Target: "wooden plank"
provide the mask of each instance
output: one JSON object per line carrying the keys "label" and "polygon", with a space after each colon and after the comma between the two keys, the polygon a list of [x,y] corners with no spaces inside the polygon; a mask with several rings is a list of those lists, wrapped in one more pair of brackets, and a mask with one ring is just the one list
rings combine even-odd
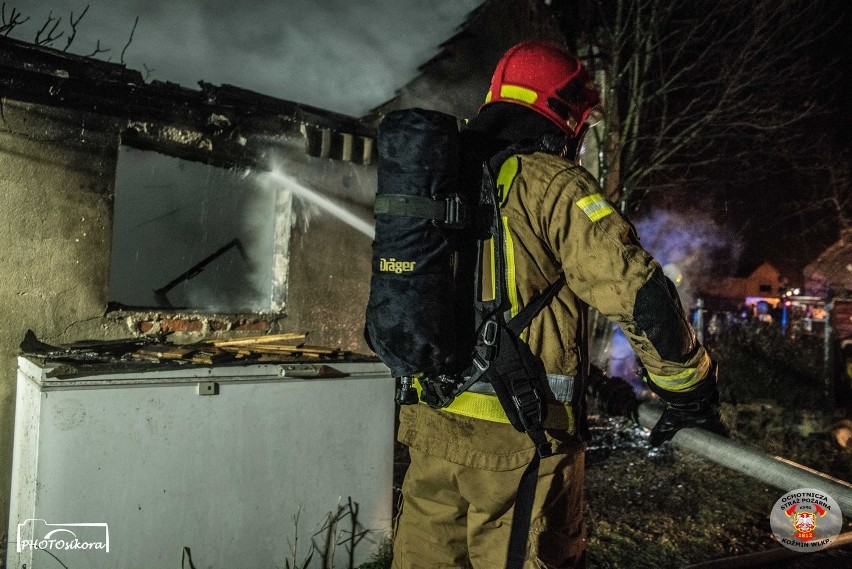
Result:
{"label": "wooden plank", "polygon": [[247,346],[252,346],[256,344],[263,344],[279,342],[285,342],[300,341],[306,339],[306,334],[292,333],[284,334],[260,336],[228,340],[220,340],[209,342],[216,347]]}

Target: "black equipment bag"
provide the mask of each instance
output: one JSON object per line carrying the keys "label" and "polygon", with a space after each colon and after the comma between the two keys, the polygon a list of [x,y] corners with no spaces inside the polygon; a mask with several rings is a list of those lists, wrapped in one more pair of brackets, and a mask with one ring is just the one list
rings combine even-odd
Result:
{"label": "black equipment bag", "polygon": [[378,152],[378,183],[376,203],[376,235],[373,245],[372,276],[366,315],[365,339],[395,377],[459,373],[469,358],[469,352],[460,357],[458,333],[465,329],[457,321],[460,290],[458,286],[455,263],[459,248],[466,246],[459,229],[465,225],[465,198],[459,194],[458,182],[460,165],[459,128],[456,118],[443,113],[418,108],[389,113],[380,124],[377,140]]}

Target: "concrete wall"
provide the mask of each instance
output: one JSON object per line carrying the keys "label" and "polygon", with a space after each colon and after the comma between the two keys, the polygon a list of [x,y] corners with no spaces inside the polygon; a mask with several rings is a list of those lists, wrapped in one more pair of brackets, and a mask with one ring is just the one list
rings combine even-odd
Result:
{"label": "concrete wall", "polygon": [[30,106],[4,100],[0,120],[0,244],[0,361],[0,533],[5,530],[10,478],[17,348],[27,329],[32,329],[42,339],[49,342],[66,342],[83,337],[106,337],[119,335],[119,327],[112,327],[102,321],[107,299],[107,283],[111,229],[111,205],[118,137],[118,130],[113,122],[92,116],[78,115],[72,119],[67,113],[43,107]]}
{"label": "concrete wall", "polygon": [[289,306],[286,320],[281,324],[292,332],[308,332],[307,343],[337,347],[361,353],[369,352],[363,337],[364,316],[369,292],[371,268],[371,239],[327,215],[320,215],[310,221],[307,227],[302,226],[294,229],[290,250]]}
{"label": "concrete wall", "polygon": [[[316,208],[294,208],[285,314],[229,315],[125,311],[107,313],[109,268],[115,173],[122,124],[102,117],[3,100],[0,122],[0,254],[0,535],[6,532],[10,478],[18,346],[29,328],[47,343],[60,344],[86,339],[113,339],[169,331],[175,341],[192,341],[232,334],[288,331],[309,332],[309,343],[367,353],[361,332],[369,287],[371,239]],[[375,192],[375,168],[321,159],[305,159],[297,140],[287,154],[305,167],[304,173],[329,193],[354,200],[353,209],[364,210]]]}

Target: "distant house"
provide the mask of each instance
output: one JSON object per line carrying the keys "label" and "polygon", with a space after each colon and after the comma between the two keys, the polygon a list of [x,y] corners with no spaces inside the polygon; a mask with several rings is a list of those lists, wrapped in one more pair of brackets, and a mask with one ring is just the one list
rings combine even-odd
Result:
{"label": "distant house", "polygon": [[828,296],[852,296],[852,227],[841,232],[840,238],[823,252],[818,258],[804,268],[803,273],[805,284],[805,290],[807,294],[821,297]]}
{"label": "distant house", "polygon": [[743,276],[725,277],[709,281],[703,284],[699,293],[705,303],[706,307],[712,310],[734,310],[745,304],[755,303],[759,300],[765,300],[774,306],[778,302],[780,289],[784,288],[785,282],[779,270],[768,262],[763,262],[749,273]]}

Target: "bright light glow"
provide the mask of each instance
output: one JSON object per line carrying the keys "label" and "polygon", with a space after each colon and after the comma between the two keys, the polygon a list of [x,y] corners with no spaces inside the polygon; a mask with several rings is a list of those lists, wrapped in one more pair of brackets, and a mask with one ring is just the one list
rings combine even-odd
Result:
{"label": "bright light glow", "polygon": [[801,292],[799,288],[795,288],[793,291],[794,296],[795,295],[799,295],[800,293]]}
{"label": "bright light glow", "polygon": [[320,194],[306,187],[294,178],[276,170],[267,173],[267,177],[274,183],[293,193],[298,197],[316,205],[371,239],[375,239],[375,225],[358,216],[336,201],[326,196]]}

